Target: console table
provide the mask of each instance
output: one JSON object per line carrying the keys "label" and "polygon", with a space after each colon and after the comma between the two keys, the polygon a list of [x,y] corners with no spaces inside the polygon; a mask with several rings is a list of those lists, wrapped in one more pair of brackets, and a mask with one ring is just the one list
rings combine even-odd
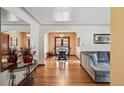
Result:
{"label": "console table", "polygon": [[14,86],[16,86],[16,84],[14,83],[17,78],[16,77],[15,71],[16,72],[25,71],[24,75],[24,79],[17,85],[26,86],[31,86],[33,83],[34,79],[36,75],[37,60],[35,59],[31,62],[33,63],[25,63],[22,61],[21,61],[14,65],[10,68],[9,69],[10,77],[9,81],[9,85]]}

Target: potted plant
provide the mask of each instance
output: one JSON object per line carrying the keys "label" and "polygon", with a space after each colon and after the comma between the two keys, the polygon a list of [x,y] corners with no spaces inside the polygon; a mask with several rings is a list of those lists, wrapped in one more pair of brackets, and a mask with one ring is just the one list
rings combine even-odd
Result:
{"label": "potted plant", "polygon": [[8,57],[8,62],[11,63],[16,63],[18,59],[17,55],[17,51],[16,48],[9,48]]}
{"label": "potted plant", "polygon": [[33,55],[31,53],[31,49],[30,48],[26,48],[25,50],[24,48],[23,55],[23,59],[24,63],[31,63],[33,59]]}

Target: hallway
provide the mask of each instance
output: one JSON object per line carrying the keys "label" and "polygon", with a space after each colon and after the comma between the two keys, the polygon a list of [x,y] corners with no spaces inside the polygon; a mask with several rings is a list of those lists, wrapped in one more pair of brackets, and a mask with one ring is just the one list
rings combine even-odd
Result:
{"label": "hallway", "polygon": [[104,83],[102,84],[98,83],[94,83],[93,81],[88,74],[80,65],[79,61],[75,56],[71,56],[69,61],[65,62],[59,62],[54,59],[56,58],[49,58],[45,60],[45,66],[39,66],[37,69],[37,74],[35,79],[34,86],[96,86],[94,85],[103,86],[101,85],[105,86],[108,86],[109,84]]}

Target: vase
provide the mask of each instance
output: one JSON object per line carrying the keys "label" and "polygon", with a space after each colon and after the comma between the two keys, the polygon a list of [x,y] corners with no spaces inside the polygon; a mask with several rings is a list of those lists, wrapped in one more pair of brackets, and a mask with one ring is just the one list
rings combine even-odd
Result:
{"label": "vase", "polygon": [[17,55],[9,55],[8,60],[9,63],[16,63],[18,59]]}
{"label": "vase", "polygon": [[31,54],[29,55],[23,55],[23,59],[24,63],[32,63],[33,57],[33,55]]}

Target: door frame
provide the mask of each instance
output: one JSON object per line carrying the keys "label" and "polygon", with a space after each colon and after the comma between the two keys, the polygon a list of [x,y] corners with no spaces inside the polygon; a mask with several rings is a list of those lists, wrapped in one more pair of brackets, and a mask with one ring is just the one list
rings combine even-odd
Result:
{"label": "door frame", "polygon": [[59,38],[68,38],[68,50],[70,47],[70,37],[60,37],[56,36],[54,40],[55,40],[54,47],[55,53],[54,53],[56,56],[56,39]]}

